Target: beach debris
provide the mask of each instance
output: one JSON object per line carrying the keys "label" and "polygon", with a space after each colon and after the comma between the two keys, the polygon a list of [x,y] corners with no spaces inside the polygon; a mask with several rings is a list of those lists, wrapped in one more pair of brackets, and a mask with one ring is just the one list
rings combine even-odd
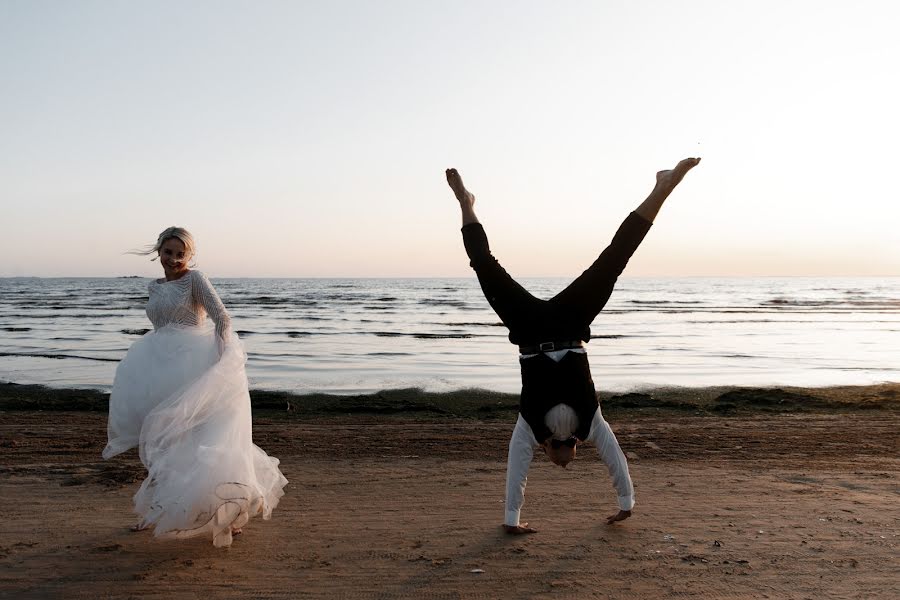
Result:
{"label": "beach debris", "polygon": [[693,566],[696,562],[707,563],[710,561],[704,557],[693,554],[688,554],[679,558],[683,561],[688,562]]}
{"label": "beach debris", "polygon": [[31,548],[36,546],[39,544],[36,542],[18,542],[14,544],[13,545],[14,548]]}
{"label": "beach debris", "polygon": [[470,573],[475,574],[482,574],[486,572],[482,569],[480,568],[470,569]]}
{"label": "beach debris", "polygon": [[663,540],[670,541],[674,540],[674,536],[670,534],[666,534],[663,536]]}
{"label": "beach debris", "polygon": [[722,543],[718,540],[714,540],[712,544],[714,548],[715,547],[722,547]]}

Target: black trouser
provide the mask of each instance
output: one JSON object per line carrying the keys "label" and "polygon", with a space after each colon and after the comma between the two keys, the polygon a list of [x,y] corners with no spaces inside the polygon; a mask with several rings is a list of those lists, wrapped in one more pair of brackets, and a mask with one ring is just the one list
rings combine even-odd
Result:
{"label": "black trouser", "polygon": [[[632,212],[620,226],[612,241],[591,266],[565,289],[549,300],[537,299],[515,281],[492,255],[484,229],[477,223],[464,226],[462,232],[468,255],[488,302],[509,330],[509,341],[520,346],[562,341],[591,340],[591,323],[606,304],[621,273],[650,228],[651,223]],[[587,439],[593,415],[597,410],[597,397],[586,354],[570,352],[558,362],[542,354],[522,361],[522,393],[519,403],[519,410],[538,442],[542,442],[552,434],[544,423],[544,415],[554,406],[561,403],[571,406],[578,415],[579,427],[574,433],[579,439]]]}
{"label": "black trouser", "polygon": [[484,294],[490,304],[510,332],[509,337],[512,343],[520,345],[532,345],[550,341],[589,340],[591,323],[608,301],[618,277],[650,228],[652,223],[632,212],[620,226],[611,243],[599,256],[593,264],[560,293],[548,300],[536,298],[513,279],[491,254],[486,234],[480,224],[469,224],[462,228],[465,247]]}

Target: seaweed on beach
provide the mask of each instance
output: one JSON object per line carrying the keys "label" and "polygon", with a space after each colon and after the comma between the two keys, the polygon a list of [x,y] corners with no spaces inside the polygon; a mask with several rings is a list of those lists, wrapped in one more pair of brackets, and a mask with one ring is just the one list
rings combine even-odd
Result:
{"label": "seaweed on beach", "polygon": [[[849,386],[829,388],[661,388],[621,394],[601,393],[599,399],[603,412],[690,412],[699,416],[764,413],[835,412],[859,410],[900,410],[900,384],[892,383],[872,386]],[[416,388],[386,390],[368,394],[344,395],[318,393],[300,394],[278,391],[250,390],[252,409],[291,418],[367,415],[391,418],[475,419],[479,420],[514,419],[518,411],[518,395],[479,389],[465,389],[448,392],[429,392]],[[61,389],[42,386],[0,383],[0,411],[107,411],[109,393],[87,389]]]}
{"label": "seaweed on beach", "polygon": [[55,411],[108,411],[108,394],[102,391],[87,389],[59,389],[36,385],[21,385],[13,383],[0,384],[0,410]]}

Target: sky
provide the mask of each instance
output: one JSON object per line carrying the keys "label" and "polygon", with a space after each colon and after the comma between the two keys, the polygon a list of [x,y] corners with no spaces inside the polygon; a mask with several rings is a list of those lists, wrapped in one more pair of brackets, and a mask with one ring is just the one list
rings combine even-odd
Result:
{"label": "sky", "polygon": [[158,263],[125,252],[151,243],[170,224],[189,228],[198,241],[197,267],[213,277],[396,277],[472,276],[459,235],[459,209],[444,179],[444,168],[457,167],[472,193],[495,254],[514,276],[575,276],[607,245],[621,220],[648,195],[657,172],[690,155],[704,159],[671,196],[625,273],[631,276],[900,276],[900,196],[894,186],[900,141],[899,4],[891,1],[545,1],[209,1],[149,2],[0,0],[0,276],[109,276],[162,274]]}

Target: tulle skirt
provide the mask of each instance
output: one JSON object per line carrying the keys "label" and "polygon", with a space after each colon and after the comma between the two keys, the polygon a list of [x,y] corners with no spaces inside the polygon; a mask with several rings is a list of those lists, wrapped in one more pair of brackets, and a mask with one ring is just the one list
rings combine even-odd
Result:
{"label": "tulle skirt", "polygon": [[226,546],[232,543],[232,530],[244,526],[251,516],[270,518],[288,482],[278,468],[279,460],[269,456],[252,442],[250,401],[244,364],[247,358],[236,335],[231,332],[220,358],[213,327],[166,327],[149,332],[133,344],[117,368],[109,405],[108,442],[102,457],[111,457],[136,446],[148,475],[133,499],[141,526],[155,527],[155,535],[165,538],[210,537],[216,546]]}

